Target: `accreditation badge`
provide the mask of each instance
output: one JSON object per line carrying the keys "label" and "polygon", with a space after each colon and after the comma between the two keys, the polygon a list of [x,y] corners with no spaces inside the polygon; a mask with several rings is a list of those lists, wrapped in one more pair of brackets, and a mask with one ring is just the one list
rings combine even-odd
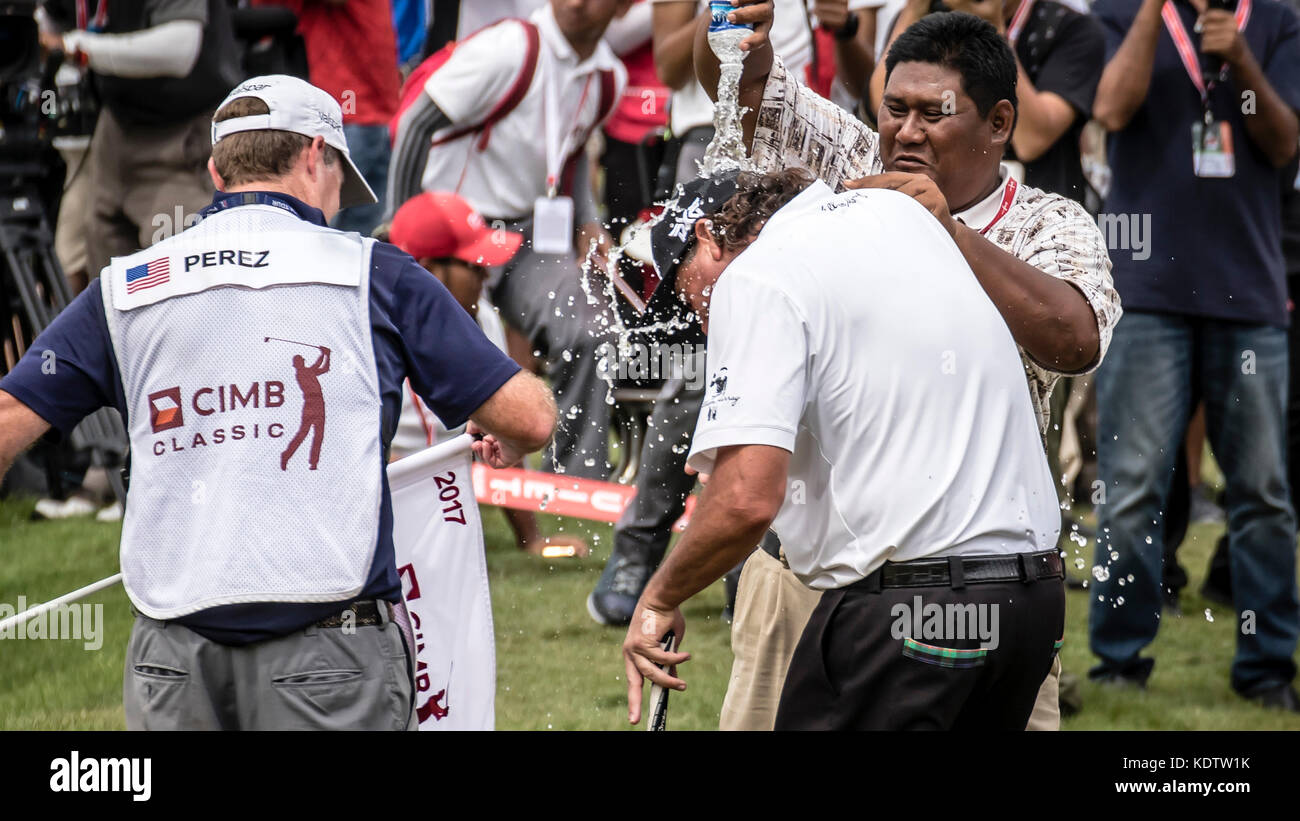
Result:
{"label": "accreditation badge", "polygon": [[532,240],[534,252],[544,254],[564,254],[572,251],[574,240],[574,202],[569,196],[555,196],[553,197],[541,197],[535,200]]}
{"label": "accreditation badge", "polygon": [[1192,139],[1195,176],[1207,178],[1231,178],[1235,172],[1235,159],[1233,150],[1231,129],[1229,123],[1207,116],[1204,122],[1195,122],[1192,126]]}

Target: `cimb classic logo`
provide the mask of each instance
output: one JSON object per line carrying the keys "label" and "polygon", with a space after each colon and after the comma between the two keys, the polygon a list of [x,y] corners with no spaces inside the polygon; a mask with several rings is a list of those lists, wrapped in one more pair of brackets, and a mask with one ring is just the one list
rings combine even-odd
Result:
{"label": "cimb classic logo", "polygon": [[151,796],[151,758],[81,758],[79,751],[73,749],[67,758],[59,757],[51,761],[50,788],[52,792],[116,792],[131,793],[133,801],[148,801]]}

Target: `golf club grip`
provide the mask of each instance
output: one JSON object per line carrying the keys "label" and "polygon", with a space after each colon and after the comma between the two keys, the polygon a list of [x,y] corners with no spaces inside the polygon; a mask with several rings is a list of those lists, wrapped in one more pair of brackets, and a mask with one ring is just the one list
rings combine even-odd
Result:
{"label": "golf club grip", "polygon": [[[656,684],[652,684],[650,698],[651,711],[650,718],[646,728],[649,731],[667,731],[667,715],[669,690]],[[670,630],[660,642],[660,647],[666,652],[675,652],[677,643],[675,633]],[[666,668],[658,665],[661,670]]]}

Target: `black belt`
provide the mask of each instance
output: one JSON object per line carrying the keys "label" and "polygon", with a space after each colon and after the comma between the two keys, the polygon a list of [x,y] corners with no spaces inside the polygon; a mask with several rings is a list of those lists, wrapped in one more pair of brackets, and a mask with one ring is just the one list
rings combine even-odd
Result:
{"label": "black belt", "polygon": [[[392,620],[393,606],[390,602],[373,600],[360,600],[349,603],[338,614],[330,616],[317,622],[313,626],[320,628],[332,628],[364,626],[378,626]],[[381,615],[379,607],[382,602],[387,612]]]}
{"label": "black belt", "polygon": [[931,558],[900,562],[888,562],[876,571],[848,587],[864,587],[871,591],[893,588],[938,587],[945,586],[959,589],[968,584],[983,584],[1005,582],[1030,582],[1043,579],[1064,578],[1063,561],[1057,549],[1039,552],[984,556]]}

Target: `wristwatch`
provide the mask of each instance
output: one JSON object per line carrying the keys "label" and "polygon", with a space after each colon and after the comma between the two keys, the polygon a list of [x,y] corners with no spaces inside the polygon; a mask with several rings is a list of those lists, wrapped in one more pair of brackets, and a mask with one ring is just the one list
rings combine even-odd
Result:
{"label": "wristwatch", "polygon": [[857,13],[853,11],[850,11],[844,25],[839,29],[833,32],[835,39],[841,41],[845,41],[853,39],[856,35],[858,31],[860,23]]}

